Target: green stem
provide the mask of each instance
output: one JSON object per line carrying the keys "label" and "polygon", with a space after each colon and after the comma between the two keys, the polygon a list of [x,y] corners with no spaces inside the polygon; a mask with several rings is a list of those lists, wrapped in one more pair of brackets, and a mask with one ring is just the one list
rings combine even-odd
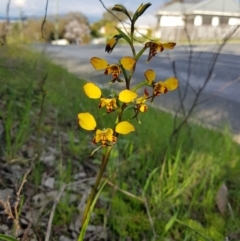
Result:
{"label": "green stem", "polygon": [[140,58],[147,48],[144,46],[143,49],[141,49],[135,57],[136,62],[137,62],[139,58]]}
{"label": "green stem", "polygon": [[87,216],[89,212],[91,205],[97,193],[98,187],[104,173],[106,166],[108,162],[111,151],[113,147],[114,146],[109,146],[106,151],[102,158],[102,161],[100,169],[98,174],[94,185],[92,189],[89,197],[85,208],[82,222],[82,226],[84,225],[87,219]]}
{"label": "green stem", "polygon": [[146,81],[142,81],[144,82],[141,82],[132,89],[132,91],[136,92],[137,90],[143,86],[148,85]]}
{"label": "green stem", "polygon": [[127,73],[123,66],[121,64],[119,59],[119,65],[120,65],[125,81],[127,90],[128,89],[130,89],[130,83],[129,79],[127,75]]}
{"label": "green stem", "polygon": [[130,38],[131,43],[130,46],[132,50],[133,56],[135,59],[136,53],[133,43],[134,37],[133,38],[134,34],[134,23],[135,22],[131,21],[131,40]]}

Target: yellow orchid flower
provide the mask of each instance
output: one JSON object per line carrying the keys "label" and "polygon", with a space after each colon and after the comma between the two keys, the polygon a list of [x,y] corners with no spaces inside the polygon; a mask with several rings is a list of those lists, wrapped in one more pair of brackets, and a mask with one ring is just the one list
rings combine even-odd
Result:
{"label": "yellow orchid flower", "polygon": [[[116,142],[117,138],[114,134],[114,131],[110,128],[106,128],[108,129],[99,130],[99,129],[97,130],[94,138],[93,141],[94,144],[98,143],[100,141],[102,142],[102,146],[105,147],[105,146],[114,145]],[[135,129],[133,125],[126,121],[121,121],[123,122],[118,123],[115,128],[115,132],[119,134],[124,134],[122,135],[128,134],[133,131],[135,131]]]}
{"label": "yellow orchid flower", "polygon": [[151,41],[145,44],[145,48],[149,48],[149,53],[148,57],[147,62],[151,60],[157,53],[157,52],[161,52],[165,49],[173,49],[175,47],[176,43],[172,42],[163,43],[159,42],[155,42]]}
{"label": "yellow orchid flower", "polygon": [[[113,84],[116,80],[119,82],[123,82],[119,79],[119,75],[122,73],[121,68],[122,67],[117,64],[113,64],[109,65],[107,61],[104,59],[103,59],[96,57],[92,57],[90,61],[94,68],[98,70],[105,70],[104,74],[108,75],[111,74],[112,74],[113,79],[111,81]],[[136,61],[132,58],[127,56],[128,57],[123,57],[120,61],[121,65],[127,70],[131,70],[134,66]]]}
{"label": "yellow orchid flower", "polygon": [[[114,145],[117,139],[116,134],[116,133],[126,135],[124,134],[129,134],[130,132],[135,131],[135,130],[134,126],[127,121],[123,121],[119,123],[115,126],[115,131],[112,130],[114,129],[108,128],[102,130],[98,129],[97,128],[96,133],[93,142],[95,144],[101,141],[103,147],[111,145]],[[79,124],[83,129],[90,131],[95,130],[97,125],[95,120],[93,116],[89,113],[87,112],[85,113],[80,113],[78,114]]]}
{"label": "yellow orchid flower", "polygon": [[144,96],[141,97],[136,100],[136,107],[135,105],[136,114],[138,114],[138,112],[146,112],[148,109],[147,105],[145,103],[147,99],[149,96],[149,94],[147,90],[145,88],[144,92]]}
{"label": "yellow orchid flower", "polygon": [[91,82],[87,83],[83,86],[83,88],[85,93],[89,98],[94,99],[99,99],[100,97],[100,102],[98,106],[100,108],[106,106],[107,113],[113,112],[114,110],[118,108],[116,101],[116,98],[106,98],[102,97],[102,93],[100,88],[98,86]]}
{"label": "yellow orchid flower", "polygon": [[116,109],[118,109],[117,102],[116,103],[116,98],[102,98],[100,99],[99,108],[105,107],[103,106],[106,106],[107,113],[111,113],[112,112]]}
{"label": "yellow orchid flower", "polygon": [[156,75],[155,71],[148,69],[144,74],[147,80],[149,85],[152,85],[153,89],[153,96],[158,96],[162,93],[165,94],[170,90],[175,90],[178,86],[178,81],[175,77],[171,77],[167,79],[164,81],[154,82]]}
{"label": "yellow orchid flower", "polygon": [[110,54],[113,50],[116,45],[121,37],[120,35],[115,35],[114,37],[108,40],[105,48],[105,52],[108,52]]}
{"label": "yellow orchid flower", "polygon": [[113,130],[110,128],[106,128],[108,129],[100,130],[98,129],[96,132],[95,136],[93,140],[94,145],[95,144],[99,142],[100,140],[102,143],[102,145],[103,147],[115,144],[115,143],[117,139],[117,138],[114,134]]}
{"label": "yellow orchid flower", "polygon": [[178,86],[178,81],[175,77],[171,77],[169,78],[164,81],[160,81],[154,84],[154,93],[153,91],[154,96],[158,96],[162,93],[166,94],[169,90],[172,91],[170,90],[175,90]]}

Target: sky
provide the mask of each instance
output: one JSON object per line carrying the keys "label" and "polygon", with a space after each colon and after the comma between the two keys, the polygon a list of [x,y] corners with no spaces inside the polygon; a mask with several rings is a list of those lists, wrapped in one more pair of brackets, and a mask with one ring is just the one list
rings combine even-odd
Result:
{"label": "sky", "polygon": [[[78,11],[84,13],[88,17],[92,19],[97,20],[101,18],[103,12],[105,11],[101,4],[99,0],[49,0],[48,14],[54,14],[56,10],[57,2],[59,6],[59,14],[63,14],[72,11]],[[39,16],[44,15],[46,0],[11,0],[10,11],[10,16],[15,17],[19,16],[20,8],[26,16],[30,16],[35,15]],[[142,3],[146,3],[149,1],[139,0],[102,0],[106,7],[111,7],[115,4],[121,4],[125,6],[128,10],[134,11]],[[150,0],[152,5],[146,12],[150,13],[154,13],[163,3],[168,0]],[[5,11],[8,0],[0,0],[0,16],[5,16]]]}

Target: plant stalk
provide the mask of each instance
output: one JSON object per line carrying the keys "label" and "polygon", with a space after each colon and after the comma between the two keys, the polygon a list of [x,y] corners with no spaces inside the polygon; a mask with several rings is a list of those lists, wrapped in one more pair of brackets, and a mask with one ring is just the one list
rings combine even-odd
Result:
{"label": "plant stalk", "polygon": [[97,193],[99,184],[101,180],[105,170],[106,166],[108,162],[111,151],[113,147],[114,146],[109,146],[106,151],[102,158],[101,168],[100,169],[97,176],[96,181],[92,189],[89,197],[85,208],[83,217],[82,222],[82,226],[84,225],[87,219],[87,216],[89,212],[91,205]]}

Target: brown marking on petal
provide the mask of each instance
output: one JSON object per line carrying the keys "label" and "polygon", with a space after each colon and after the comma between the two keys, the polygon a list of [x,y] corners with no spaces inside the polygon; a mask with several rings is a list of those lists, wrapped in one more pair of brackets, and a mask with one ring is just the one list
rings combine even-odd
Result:
{"label": "brown marking on petal", "polygon": [[101,137],[102,142],[102,146],[106,146],[108,140],[107,139],[106,134],[102,134],[102,139]]}
{"label": "brown marking on petal", "polygon": [[[161,52],[165,49],[164,48],[161,44],[159,51],[160,52]],[[158,47],[159,47],[159,46],[158,45]]]}
{"label": "brown marking on petal", "polygon": [[108,68],[107,68],[104,73],[106,75],[108,75]]}
{"label": "brown marking on petal", "polygon": [[147,89],[145,87],[144,92],[145,96],[148,97],[149,95],[149,93]]}
{"label": "brown marking on petal", "polygon": [[107,44],[105,48],[105,52],[111,53],[113,49],[111,48],[110,44]]}
{"label": "brown marking on petal", "polygon": [[110,54],[113,50],[119,39],[119,35],[115,35],[114,37],[109,40],[108,41],[105,48],[105,52],[108,52]]}
{"label": "brown marking on petal", "polygon": [[112,144],[115,144],[117,140],[117,137],[116,136],[112,136]]}
{"label": "brown marking on petal", "polygon": [[117,73],[113,73],[112,75],[116,80],[118,78],[118,74]]}
{"label": "brown marking on petal", "polygon": [[149,42],[145,44],[145,47],[148,48],[148,47],[150,48],[148,57],[147,61],[149,61],[154,57],[155,57],[158,51],[161,52],[164,50],[164,46],[163,48],[162,44],[153,42]]}
{"label": "brown marking on petal", "polygon": [[109,113],[113,112],[113,108],[110,106],[105,108],[107,109],[107,113]]}

